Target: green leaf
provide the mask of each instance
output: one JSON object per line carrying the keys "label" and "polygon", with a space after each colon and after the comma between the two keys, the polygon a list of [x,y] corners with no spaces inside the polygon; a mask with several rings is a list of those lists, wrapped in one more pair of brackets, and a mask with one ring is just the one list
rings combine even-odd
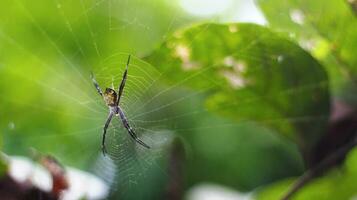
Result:
{"label": "green leaf", "polygon": [[145,60],[166,73],[166,79],[196,90],[207,90],[206,107],[211,111],[233,119],[239,122],[249,120],[253,120],[275,128],[282,134],[292,139],[299,144],[301,148],[310,148],[317,140],[323,132],[329,112],[329,96],[327,75],[321,65],[302,49],[288,40],[260,26],[251,24],[203,24],[175,33]]}

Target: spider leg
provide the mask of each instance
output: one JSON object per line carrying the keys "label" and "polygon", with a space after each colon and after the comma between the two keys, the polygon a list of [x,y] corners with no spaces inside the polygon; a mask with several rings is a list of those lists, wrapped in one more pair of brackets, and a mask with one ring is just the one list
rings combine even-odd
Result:
{"label": "spider leg", "polygon": [[128,121],[125,116],[123,112],[119,106],[118,105],[118,109],[119,115],[124,127],[126,128],[129,134],[136,142],[145,147],[149,149],[150,149],[150,146],[149,146],[143,142],[143,141],[139,139],[134,131],[129,124]]}
{"label": "spider leg", "polygon": [[124,71],[122,80],[120,85],[118,89],[118,96],[117,100],[116,105],[119,105],[120,99],[122,95],[124,87],[125,87],[125,85],[127,77],[128,68],[130,61],[131,55],[129,55],[128,58],[125,71]]}
{"label": "spider leg", "polygon": [[94,75],[92,74],[94,73],[91,73],[91,77],[93,84],[95,87],[98,93],[102,96],[103,96],[103,93],[99,85],[95,79]]}
{"label": "spider leg", "polygon": [[105,145],[105,140],[107,129],[108,128],[111,121],[114,113],[112,112],[110,112],[108,116],[105,124],[103,128],[102,143],[102,149],[104,157],[107,152]]}

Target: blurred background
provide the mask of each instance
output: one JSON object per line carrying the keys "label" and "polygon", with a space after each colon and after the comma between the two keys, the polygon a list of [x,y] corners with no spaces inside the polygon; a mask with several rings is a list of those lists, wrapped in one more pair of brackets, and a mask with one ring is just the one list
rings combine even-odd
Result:
{"label": "blurred background", "polygon": [[[249,0],[174,0],[81,0],[77,1],[63,0],[3,0],[0,4],[0,149],[5,155],[31,157],[30,149],[53,156],[64,165],[86,171],[103,181],[109,189],[105,199],[278,199],[295,179],[303,173],[312,157],[316,145],[329,127],[330,105],[336,99],[354,105],[353,67],[355,62],[352,44],[355,39],[345,40],[354,36],[353,25],[357,21],[348,2],[323,2],[323,8],[319,8],[319,4],[307,1]],[[129,53],[133,56],[129,66],[128,79],[121,105],[140,138],[152,147],[149,151],[133,142],[117,118],[112,121],[106,140],[108,155],[104,157],[101,151],[102,128],[108,114],[108,108],[93,86],[90,77],[92,71],[103,90],[106,86],[118,89]],[[345,173],[335,170],[297,195],[298,199],[311,199],[317,195],[324,199],[353,199],[357,174],[353,167],[356,159],[351,156],[345,166]],[[333,197],[331,188],[341,180],[346,187],[336,189]],[[331,13],[335,17],[324,19],[324,12]],[[335,29],[348,29],[346,36]],[[336,22],[340,15],[344,17],[341,24]],[[350,105],[347,110],[355,110]]]}

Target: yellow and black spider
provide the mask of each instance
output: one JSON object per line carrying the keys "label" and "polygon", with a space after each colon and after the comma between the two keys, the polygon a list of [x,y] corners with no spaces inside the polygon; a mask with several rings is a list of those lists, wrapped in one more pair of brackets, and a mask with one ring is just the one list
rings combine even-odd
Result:
{"label": "yellow and black spider", "polygon": [[151,148],[150,147],[138,138],[136,134],[132,128],[129,124],[127,119],[122,109],[119,104],[120,102],[120,98],[121,98],[127,77],[129,62],[130,64],[130,55],[129,55],[126,66],[121,83],[118,89],[118,94],[114,89],[110,88],[106,88],[105,92],[103,93],[99,85],[92,74],[91,73],[91,78],[95,87],[97,91],[103,98],[105,102],[109,109],[109,114],[103,129],[102,144],[102,150],[104,155],[107,153],[105,145],[105,140],[107,129],[114,115],[121,117],[119,118],[131,137],[138,143],[147,148]]}

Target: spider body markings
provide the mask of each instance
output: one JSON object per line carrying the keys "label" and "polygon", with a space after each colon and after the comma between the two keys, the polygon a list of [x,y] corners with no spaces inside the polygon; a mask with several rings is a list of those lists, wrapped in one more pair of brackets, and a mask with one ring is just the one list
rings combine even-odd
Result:
{"label": "spider body markings", "polygon": [[94,85],[97,91],[103,98],[105,102],[109,109],[109,113],[107,119],[103,128],[102,143],[102,150],[104,155],[107,153],[105,145],[105,139],[107,131],[107,129],[109,126],[111,122],[114,115],[118,116],[124,127],[128,132],[131,137],[138,143],[143,146],[147,148],[151,148],[150,147],[138,138],[135,132],[131,126],[130,125],[122,109],[119,104],[120,103],[120,99],[122,95],[127,77],[128,68],[130,61],[130,54],[127,61],[127,62],[125,71],[124,71],[122,80],[117,93],[114,89],[110,88],[106,88],[104,92],[103,93],[99,85],[92,74],[91,73],[91,78]]}

